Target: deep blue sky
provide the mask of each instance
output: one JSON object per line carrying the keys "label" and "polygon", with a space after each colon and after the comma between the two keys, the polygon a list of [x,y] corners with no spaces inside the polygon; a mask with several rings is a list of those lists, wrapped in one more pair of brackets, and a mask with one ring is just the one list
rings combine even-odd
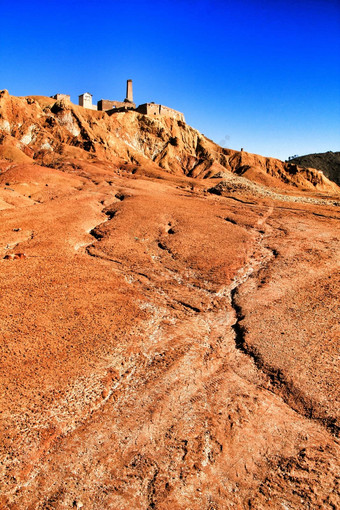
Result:
{"label": "deep blue sky", "polygon": [[91,91],[95,101],[102,99],[124,99],[126,78],[132,78],[134,83],[134,98],[137,104],[153,100],[184,112],[188,123],[217,142],[234,149],[242,147],[248,151],[284,159],[291,155],[340,149],[340,0],[270,0],[226,0],[82,1],[76,0],[42,1],[0,0],[0,89],[7,88],[12,95],[51,95],[57,92],[69,93],[75,103],[82,92]]}

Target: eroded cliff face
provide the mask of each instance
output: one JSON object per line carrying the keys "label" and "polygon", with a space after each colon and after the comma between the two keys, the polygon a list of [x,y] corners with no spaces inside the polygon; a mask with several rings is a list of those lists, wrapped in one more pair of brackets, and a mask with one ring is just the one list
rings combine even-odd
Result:
{"label": "eroded cliff face", "polygon": [[[32,102],[2,95],[6,105],[0,121],[6,132],[1,146],[0,177],[0,283],[2,303],[0,310],[1,351],[0,388],[1,427],[0,466],[1,488],[0,507],[7,510],[83,508],[90,509],[293,509],[334,509],[339,507],[338,321],[335,299],[338,294],[338,194],[332,184],[322,178],[316,186],[298,169],[294,176],[281,162],[219,148],[196,131],[167,119],[152,119],[134,114],[118,114],[112,117],[38,97]],[[285,172],[293,179],[283,183]]]}
{"label": "eroded cliff face", "polygon": [[118,157],[126,162],[159,167],[173,174],[199,178],[222,177],[230,172],[247,177],[254,181],[264,185],[281,187],[285,185],[323,191],[336,191],[336,185],[330,182],[320,171],[304,168],[275,159],[222,148],[183,122],[165,117],[151,117],[131,112],[114,114],[110,117],[104,112],[94,112],[72,104],[63,100],[59,101],[44,97],[15,98],[9,95],[7,91],[1,91],[0,96],[0,134],[2,138],[2,157],[28,162],[27,156],[41,163],[56,167],[60,161],[65,162],[65,156],[84,159],[95,158],[115,162]]}

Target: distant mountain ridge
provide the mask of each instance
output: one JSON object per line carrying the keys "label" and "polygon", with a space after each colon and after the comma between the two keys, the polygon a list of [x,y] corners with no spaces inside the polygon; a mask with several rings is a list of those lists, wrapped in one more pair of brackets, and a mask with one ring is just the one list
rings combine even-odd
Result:
{"label": "distant mountain ridge", "polygon": [[301,166],[309,168],[314,168],[322,171],[326,177],[340,185],[340,152],[335,152],[329,151],[324,153],[318,153],[301,156],[289,160],[293,162]]}

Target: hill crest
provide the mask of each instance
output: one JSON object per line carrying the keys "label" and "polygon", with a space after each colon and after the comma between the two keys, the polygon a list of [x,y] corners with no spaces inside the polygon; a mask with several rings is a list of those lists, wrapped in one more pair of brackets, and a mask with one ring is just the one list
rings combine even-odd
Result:
{"label": "hill crest", "polygon": [[135,165],[141,172],[141,168],[156,173],[162,171],[179,176],[185,176],[196,179],[223,178],[231,173],[242,176],[262,185],[290,190],[300,189],[323,192],[337,192],[337,186],[328,180],[321,171],[303,168],[291,162],[286,163],[274,158],[269,158],[241,151],[223,148],[180,120],[164,116],[150,116],[131,111],[124,112],[109,116],[104,112],[88,110],[64,100],[55,100],[51,98],[39,96],[32,96],[20,98],[9,95],[7,91],[1,91],[0,96],[0,133],[1,139],[0,154],[2,158],[18,162],[34,162],[47,166],[58,168],[73,158],[88,161],[101,160],[121,165],[126,163]]}

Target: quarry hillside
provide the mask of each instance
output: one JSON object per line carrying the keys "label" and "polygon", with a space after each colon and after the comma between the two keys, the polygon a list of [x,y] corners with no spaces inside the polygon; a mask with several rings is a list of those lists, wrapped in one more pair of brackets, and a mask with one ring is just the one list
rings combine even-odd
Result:
{"label": "quarry hillside", "polygon": [[339,291],[339,187],[316,168],[221,147],[179,119],[128,112],[109,114],[41,96],[13,97],[3,90],[0,96],[0,509],[187,510],[339,509],[339,316],[337,302]]}
{"label": "quarry hillside", "polygon": [[103,112],[93,112],[64,100],[58,101],[44,97],[14,98],[4,91],[0,95],[1,115],[0,119],[1,149],[1,157],[19,162],[34,162],[56,168],[60,165],[64,165],[66,159],[77,159],[109,161],[117,165],[129,163],[136,165],[135,173],[140,165],[156,173],[160,168],[174,175],[196,178],[222,178],[232,173],[246,177],[260,184],[283,187],[285,185],[320,191],[331,191],[336,189],[333,183],[329,182],[321,172],[310,168],[301,168],[293,163],[284,163],[279,160],[222,148],[183,122],[167,117],[157,116],[153,118],[133,112],[117,113],[110,116]]}

